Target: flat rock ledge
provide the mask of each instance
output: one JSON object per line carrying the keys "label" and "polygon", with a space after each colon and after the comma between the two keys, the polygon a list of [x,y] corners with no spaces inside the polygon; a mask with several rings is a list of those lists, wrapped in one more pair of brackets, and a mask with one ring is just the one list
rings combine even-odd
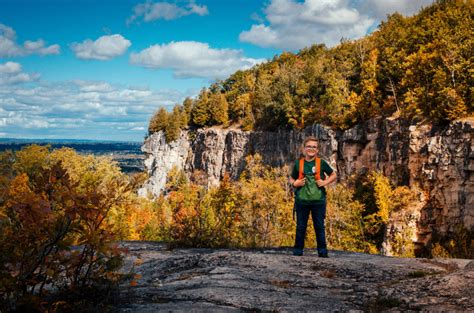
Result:
{"label": "flat rock ledge", "polygon": [[120,287],[113,311],[118,312],[232,312],[236,311],[253,312],[334,311],[424,311],[435,312],[458,311],[474,311],[474,261],[457,259],[424,259],[400,258],[341,251],[330,251],[330,259],[319,258],[313,249],[307,249],[302,257],[293,256],[291,248],[247,249],[168,249],[166,244],[154,242],[124,242],[123,246],[129,250],[123,270],[137,274],[136,283],[126,284]]}

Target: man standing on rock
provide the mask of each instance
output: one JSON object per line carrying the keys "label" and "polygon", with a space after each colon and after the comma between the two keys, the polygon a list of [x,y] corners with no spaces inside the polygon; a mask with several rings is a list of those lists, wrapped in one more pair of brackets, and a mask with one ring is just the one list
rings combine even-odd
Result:
{"label": "man standing on rock", "polygon": [[319,257],[328,257],[327,245],[325,235],[325,226],[324,222],[326,213],[326,192],[324,187],[334,182],[337,178],[336,173],[326,161],[317,157],[319,141],[314,137],[310,136],[305,138],[302,148],[304,157],[296,161],[293,170],[289,179],[290,184],[295,188],[295,204],[297,220],[295,244],[293,254],[299,256],[303,255],[304,244],[309,214],[311,214],[316,235],[317,249]]}

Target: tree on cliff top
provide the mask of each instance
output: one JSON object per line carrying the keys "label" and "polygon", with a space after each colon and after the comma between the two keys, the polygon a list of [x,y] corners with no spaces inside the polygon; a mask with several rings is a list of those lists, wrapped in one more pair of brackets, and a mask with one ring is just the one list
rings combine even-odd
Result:
{"label": "tree on cliff top", "polygon": [[216,93],[217,94],[212,94],[209,100],[209,107],[211,118],[212,124],[222,125],[226,126],[229,120],[228,117],[228,103],[226,99],[224,94]]}
{"label": "tree on cliff top", "polygon": [[156,132],[160,131],[165,129],[168,124],[168,113],[164,107],[162,107],[156,112],[155,113],[150,121],[148,129],[150,134]]}
{"label": "tree on cliff top", "polygon": [[[248,70],[236,72],[222,82],[212,84],[209,89],[203,88],[191,110],[192,122],[199,127],[228,124],[227,120],[240,125],[246,130],[259,129],[273,130],[282,127],[300,129],[315,122],[341,129],[345,129],[370,118],[395,114],[415,122],[423,120],[437,123],[441,123],[474,114],[474,105],[472,99],[472,47],[474,43],[472,9],[470,1],[448,0],[438,1],[422,10],[415,16],[405,17],[397,13],[390,15],[374,33],[353,41],[343,40],[338,46],[328,49],[322,44],[302,49],[298,54],[286,52],[269,62],[260,64]],[[190,107],[189,98],[185,104]]]}
{"label": "tree on cliff top", "polygon": [[192,120],[194,124],[201,127],[205,126],[209,124],[211,119],[209,105],[209,98],[208,94],[209,94],[207,89],[203,88],[200,93],[197,100],[195,101],[194,106],[192,110]]}

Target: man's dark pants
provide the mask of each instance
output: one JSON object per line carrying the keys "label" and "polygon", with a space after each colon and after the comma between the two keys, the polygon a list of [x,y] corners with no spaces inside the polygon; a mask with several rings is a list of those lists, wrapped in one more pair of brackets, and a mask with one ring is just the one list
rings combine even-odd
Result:
{"label": "man's dark pants", "polygon": [[300,255],[303,253],[304,243],[309,215],[311,214],[316,235],[317,247],[318,255],[323,256],[327,255],[327,247],[325,235],[325,226],[324,222],[326,213],[326,201],[317,204],[311,205],[305,205],[296,203],[296,214],[297,218],[296,235],[294,251],[295,254]]}

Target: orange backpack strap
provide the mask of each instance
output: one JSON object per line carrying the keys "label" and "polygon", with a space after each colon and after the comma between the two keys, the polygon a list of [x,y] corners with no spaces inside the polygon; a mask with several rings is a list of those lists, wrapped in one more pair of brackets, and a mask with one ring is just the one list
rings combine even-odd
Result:
{"label": "orange backpack strap", "polygon": [[315,180],[319,180],[321,179],[320,174],[320,169],[321,167],[320,162],[321,164],[321,160],[320,158],[316,158],[315,161]]}
{"label": "orange backpack strap", "polygon": [[[315,161],[315,180],[320,180],[321,178],[320,174],[321,164],[321,160],[320,158],[316,158]],[[302,157],[299,161],[299,170],[298,179],[302,179],[304,176],[303,172],[304,168],[304,160]]]}
{"label": "orange backpack strap", "polygon": [[299,170],[298,179],[302,179],[304,177],[303,173],[304,169],[304,160],[302,157],[299,161]]}

